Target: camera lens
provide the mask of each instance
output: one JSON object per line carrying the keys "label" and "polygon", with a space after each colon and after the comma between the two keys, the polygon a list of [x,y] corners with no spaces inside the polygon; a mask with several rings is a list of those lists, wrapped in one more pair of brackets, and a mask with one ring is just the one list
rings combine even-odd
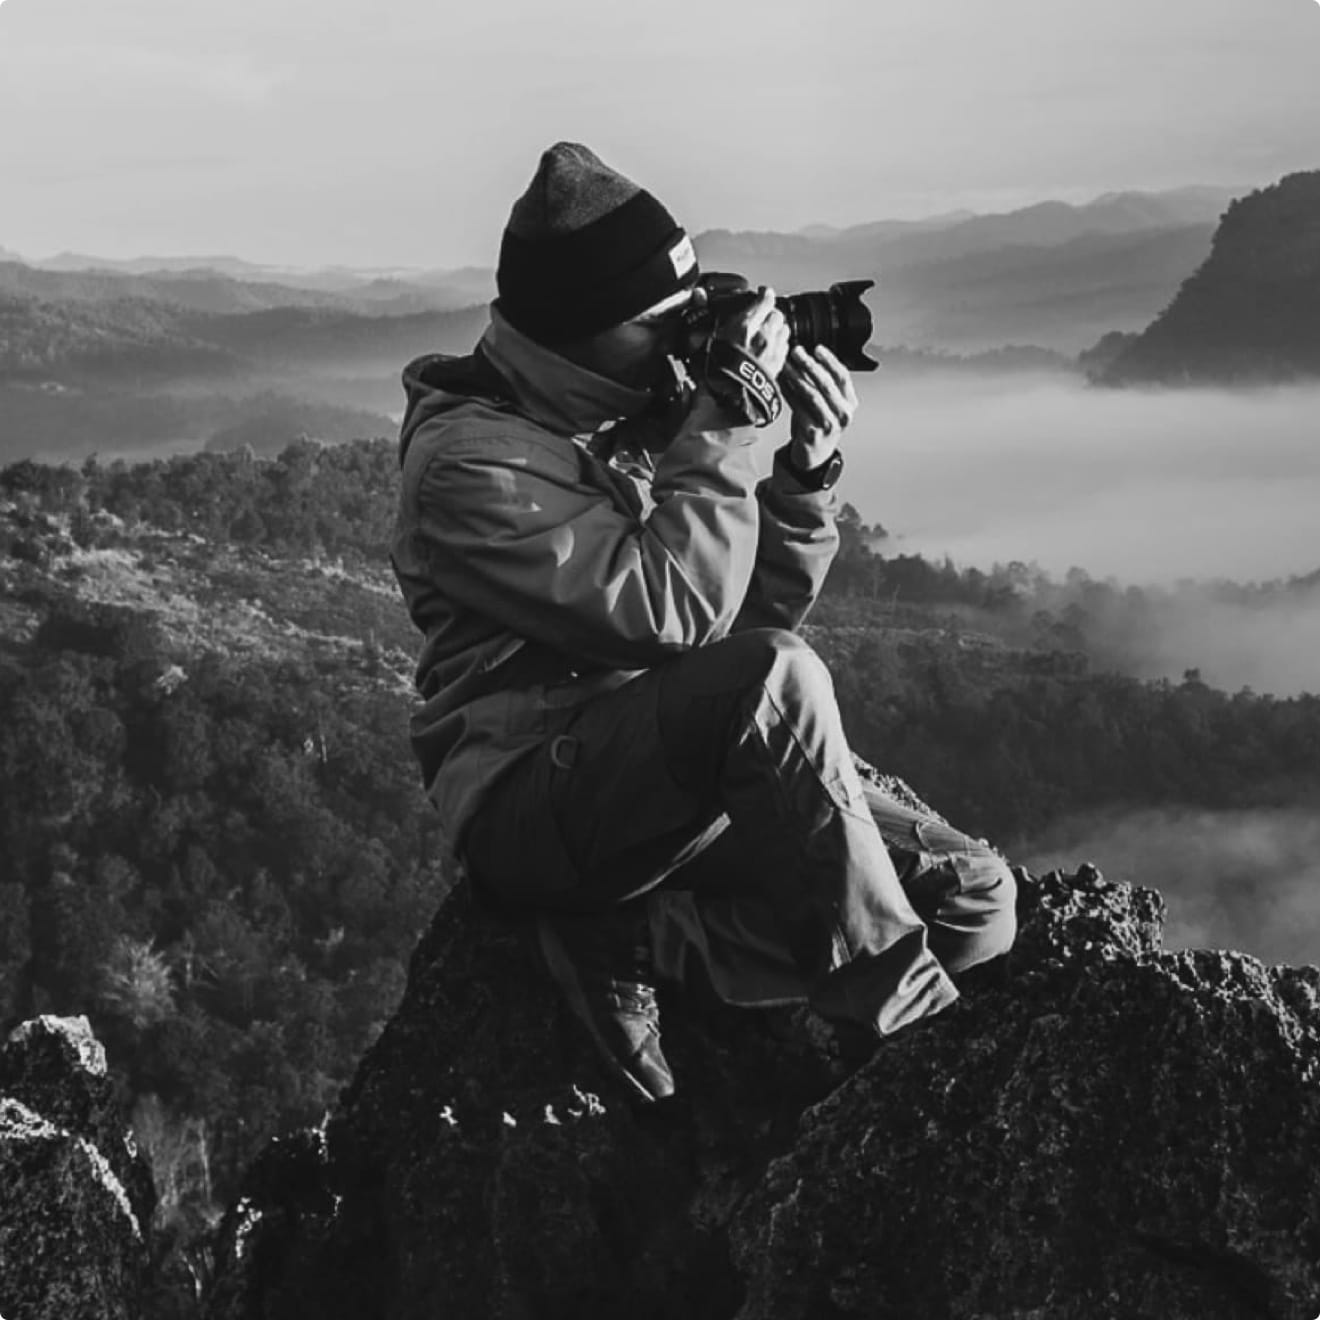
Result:
{"label": "camera lens", "polygon": [[793,341],[809,350],[821,344],[831,349],[850,370],[871,371],[879,365],[864,353],[873,329],[871,314],[860,296],[875,283],[867,279],[833,284],[828,292],[809,292],[777,299],[776,304],[784,316]]}

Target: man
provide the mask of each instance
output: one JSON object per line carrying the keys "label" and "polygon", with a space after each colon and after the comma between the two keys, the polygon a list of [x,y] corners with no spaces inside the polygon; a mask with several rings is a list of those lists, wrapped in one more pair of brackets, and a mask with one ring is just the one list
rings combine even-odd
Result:
{"label": "man", "polygon": [[[656,199],[576,143],[547,149],[503,236],[490,326],[470,358],[423,357],[405,370],[408,405],[401,437],[402,497],[392,560],[413,619],[425,635],[412,739],[451,854],[477,891],[508,912],[534,916],[544,964],[618,1075],[643,1102],[667,1097],[675,1083],[660,1046],[655,984],[702,975],[726,1002],[749,1005],[807,1001],[820,1015],[883,1035],[940,1010],[958,997],[949,975],[1006,950],[1014,936],[1012,876],[988,847],[893,803],[860,781],[844,738],[827,670],[795,631],[817,595],[834,552],[839,438],[858,408],[850,375],[828,348],[795,348],[768,289],[696,345],[684,315],[700,274],[689,238]],[[758,480],[758,458],[780,399],[776,379],[791,401],[790,437]],[[696,381],[676,375],[674,357],[687,357]]]}

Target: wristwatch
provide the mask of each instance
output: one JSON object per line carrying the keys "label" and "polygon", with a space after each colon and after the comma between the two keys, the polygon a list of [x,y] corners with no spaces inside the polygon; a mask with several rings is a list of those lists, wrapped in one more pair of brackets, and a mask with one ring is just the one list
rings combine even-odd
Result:
{"label": "wristwatch", "polygon": [[843,455],[837,448],[824,462],[806,471],[799,468],[792,462],[790,455],[790,445],[784,445],[775,453],[775,461],[806,490],[814,492],[826,491],[832,488],[840,478],[844,464]]}

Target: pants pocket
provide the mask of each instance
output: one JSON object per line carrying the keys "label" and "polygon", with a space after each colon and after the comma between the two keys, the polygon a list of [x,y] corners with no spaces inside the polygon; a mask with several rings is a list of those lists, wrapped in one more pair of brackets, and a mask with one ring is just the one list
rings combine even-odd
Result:
{"label": "pants pocket", "polygon": [[579,874],[566,848],[556,816],[553,780],[558,768],[550,756],[553,740],[529,755],[492,788],[465,832],[462,850],[465,867],[474,884],[489,890],[498,900],[513,908],[549,905],[578,888]]}

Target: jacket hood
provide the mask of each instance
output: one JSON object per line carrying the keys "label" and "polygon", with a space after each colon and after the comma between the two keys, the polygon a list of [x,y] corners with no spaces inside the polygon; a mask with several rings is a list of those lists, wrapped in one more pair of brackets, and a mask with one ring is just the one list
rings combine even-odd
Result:
{"label": "jacket hood", "polygon": [[477,352],[463,357],[440,354],[423,355],[408,363],[402,374],[406,403],[400,430],[399,462],[403,464],[413,437],[424,423],[474,397],[484,397],[494,402],[502,396],[499,379],[490,379],[489,367],[484,371],[481,355]]}
{"label": "jacket hood", "polygon": [[400,460],[402,464],[414,435],[424,423],[476,397],[507,408],[554,432],[569,436],[594,432],[606,423],[643,413],[654,402],[651,392],[627,387],[567,360],[518,331],[502,316],[497,303],[491,305],[491,321],[473,353],[464,357],[436,354],[425,355],[410,362],[401,374],[407,402],[400,434]]}

